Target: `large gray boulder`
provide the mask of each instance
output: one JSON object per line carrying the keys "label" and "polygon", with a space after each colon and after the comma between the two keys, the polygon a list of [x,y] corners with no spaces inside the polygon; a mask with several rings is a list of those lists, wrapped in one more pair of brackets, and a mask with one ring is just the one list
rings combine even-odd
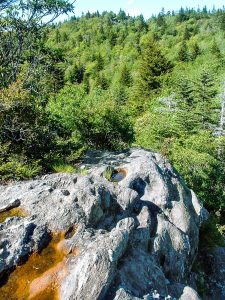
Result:
{"label": "large gray boulder", "polygon": [[201,299],[198,294],[194,289],[189,286],[183,285],[185,284],[176,283],[171,285],[170,285],[168,289],[169,289],[169,293],[173,295],[176,299],[183,300],[201,300]]}
{"label": "large gray boulder", "polygon": [[197,300],[201,300],[196,291],[192,288],[188,286],[185,286],[183,290],[183,292],[179,299],[180,300],[190,300],[188,299]]}
{"label": "large gray boulder", "polygon": [[[47,245],[51,238],[51,234],[62,232],[64,238],[57,247],[65,253],[65,259],[54,271],[60,280],[56,285],[62,300],[83,299],[87,300],[96,299],[142,299],[156,289],[163,295],[173,294],[173,286],[175,298],[176,292],[175,284],[181,284],[183,288],[179,295],[180,299],[185,299],[186,295],[195,295],[184,284],[188,277],[198,249],[199,229],[202,221],[207,218],[207,213],[193,191],[189,190],[183,180],[170,164],[159,154],[141,149],[132,149],[121,153],[107,153],[91,152],[87,154],[82,163],[82,169],[86,170],[80,174],[50,174],[36,180],[11,184],[7,186],[0,186],[0,214],[17,207],[25,212],[24,216],[7,218],[0,226],[0,273],[8,272],[27,259],[30,254],[41,249]],[[109,167],[116,169],[115,174],[116,183],[105,177],[105,170]],[[59,276],[60,266],[65,270],[63,276]],[[30,286],[37,286],[37,280]],[[193,296],[193,300],[198,300],[197,296]]]}
{"label": "large gray boulder", "polygon": [[0,274],[1,274],[17,265],[22,264],[28,257],[32,252],[40,250],[47,246],[47,245],[50,240],[50,233],[47,227],[45,227],[34,222],[32,217],[28,218],[25,222],[22,218],[16,217],[7,219],[4,223],[0,224]]}
{"label": "large gray boulder", "polygon": [[[78,299],[83,300],[104,299],[108,289],[115,276],[117,263],[124,253],[127,247],[129,236],[134,227],[134,220],[131,218],[121,220],[113,230],[109,233],[102,234],[98,235],[96,232],[96,238],[91,242],[86,241],[87,245],[80,253],[77,257],[73,258],[69,266],[69,273],[61,288],[61,299]],[[76,242],[72,240],[73,247],[77,246]],[[82,244],[80,240],[78,244]]]}

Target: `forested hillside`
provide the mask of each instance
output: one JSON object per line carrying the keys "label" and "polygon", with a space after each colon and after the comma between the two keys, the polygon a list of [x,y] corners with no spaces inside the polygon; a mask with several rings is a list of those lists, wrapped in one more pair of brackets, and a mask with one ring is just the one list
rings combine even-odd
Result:
{"label": "forested hillside", "polygon": [[[72,17],[69,21],[54,26],[46,25],[37,38],[36,33],[32,33],[27,45],[19,52],[20,47],[12,33],[15,27],[9,32],[1,30],[1,62],[0,143],[0,176],[2,181],[13,179],[25,179],[45,172],[60,171],[74,171],[77,160],[86,149],[102,149],[115,150],[124,149],[130,146],[140,146],[160,152],[171,161],[187,182],[205,203],[206,207],[220,217],[220,222],[224,223],[225,193],[225,125],[225,9],[208,11],[206,7],[201,10],[181,9],[178,13],[161,11],[159,15],[146,20],[142,16],[134,17],[127,16],[122,10],[117,14],[110,12],[87,14],[80,17]],[[2,14],[0,26],[4,26],[4,18]],[[15,61],[14,56],[19,54],[19,58]],[[7,44],[10,34],[11,44]]]}

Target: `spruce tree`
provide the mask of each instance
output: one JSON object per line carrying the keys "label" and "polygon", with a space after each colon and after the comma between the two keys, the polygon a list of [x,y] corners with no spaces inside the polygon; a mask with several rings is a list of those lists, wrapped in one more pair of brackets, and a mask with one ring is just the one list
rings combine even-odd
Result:
{"label": "spruce tree", "polygon": [[187,26],[185,26],[185,28],[183,38],[185,40],[189,40],[191,35],[190,34],[189,30]]}
{"label": "spruce tree", "polygon": [[222,57],[221,52],[215,39],[214,38],[213,43],[211,49],[211,53],[213,54],[219,59]]}
{"label": "spruce tree", "polygon": [[195,42],[192,47],[191,55],[191,59],[194,60],[201,54],[201,50],[197,42]]}
{"label": "spruce tree", "polygon": [[141,57],[139,70],[138,89],[140,95],[148,96],[153,93],[157,91],[161,88],[164,75],[170,71],[172,67],[170,62],[166,59],[161,50],[157,42],[150,37],[142,50],[142,54]]}
{"label": "spruce tree", "polygon": [[67,73],[68,73],[66,77],[67,77],[66,79],[71,83],[78,83],[78,84],[82,83],[84,75],[85,70],[83,66],[79,66],[76,64],[74,64],[74,65],[70,67]]}
{"label": "spruce tree", "polygon": [[189,59],[188,49],[186,41],[183,41],[180,46],[178,53],[178,60],[183,62],[187,62]]}
{"label": "spruce tree", "polygon": [[120,10],[117,17],[119,19],[117,20],[124,21],[128,18],[127,17],[126,14],[124,10],[120,9]]}
{"label": "spruce tree", "polygon": [[55,41],[56,43],[60,43],[61,41],[61,35],[59,30],[57,27],[55,34]]}
{"label": "spruce tree", "polygon": [[178,80],[177,85],[176,93],[177,99],[177,109],[175,112],[175,116],[177,125],[180,130],[184,132],[189,133],[193,131],[198,123],[197,115],[196,117],[193,113],[193,112],[195,108],[194,87],[190,79],[183,76]]}
{"label": "spruce tree", "polygon": [[98,73],[100,71],[103,70],[104,66],[104,60],[102,56],[100,55],[102,54],[98,54],[97,58],[96,59],[96,69]]}
{"label": "spruce tree", "polygon": [[197,103],[196,112],[199,116],[200,118],[200,124],[201,122],[203,128],[211,127],[215,122],[215,111],[216,107],[215,102],[215,98],[217,94],[217,92],[212,74],[205,70],[203,70],[200,74],[198,79],[196,83],[195,96],[196,101]]}
{"label": "spruce tree", "polygon": [[194,94],[194,88],[192,84],[188,78],[184,77],[180,78],[177,84],[177,95],[179,99],[180,106],[183,108],[187,108],[190,109],[193,107],[194,103],[194,97],[193,92]]}
{"label": "spruce tree", "polygon": [[124,86],[130,86],[132,81],[132,80],[130,72],[127,67],[126,64],[124,64],[121,69],[120,72],[120,84]]}

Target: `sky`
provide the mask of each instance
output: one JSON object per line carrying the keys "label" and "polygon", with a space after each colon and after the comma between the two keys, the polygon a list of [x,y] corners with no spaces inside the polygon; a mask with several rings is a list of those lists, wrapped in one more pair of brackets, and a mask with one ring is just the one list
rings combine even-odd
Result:
{"label": "sky", "polygon": [[94,12],[98,10],[100,12],[105,11],[109,11],[118,12],[121,7],[124,10],[132,16],[143,14],[146,19],[152,16],[152,14],[156,14],[160,12],[163,7],[166,11],[173,10],[177,11],[181,7],[195,7],[195,8],[207,6],[209,8],[213,8],[213,4],[217,8],[221,7],[225,4],[225,0],[110,0],[76,0],[75,7],[75,15],[80,16],[82,12],[86,13],[87,11]]}

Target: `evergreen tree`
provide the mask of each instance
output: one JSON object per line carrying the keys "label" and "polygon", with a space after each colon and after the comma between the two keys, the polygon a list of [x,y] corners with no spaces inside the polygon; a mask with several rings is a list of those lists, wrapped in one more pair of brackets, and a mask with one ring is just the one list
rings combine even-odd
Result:
{"label": "evergreen tree", "polygon": [[192,47],[191,55],[191,59],[194,60],[201,54],[201,50],[197,42],[194,42],[193,46]]}
{"label": "evergreen tree", "polygon": [[108,37],[110,45],[113,47],[116,45],[117,41],[117,37],[116,33],[111,30],[109,33],[109,36]]}
{"label": "evergreen tree", "polygon": [[157,18],[156,21],[157,26],[160,27],[164,26],[165,22],[165,20],[164,15],[163,15],[160,13]]}
{"label": "evergreen tree", "polygon": [[147,27],[146,23],[144,19],[144,17],[145,16],[141,15],[137,17],[136,16],[135,22],[135,26],[138,32],[140,32],[146,29]]}
{"label": "evergreen tree", "polygon": [[156,41],[151,38],[149,38],[142,51],[141,59],[140,64],[139,70],[138,89],[140,95],[148,96],[154,92],[161,88],[164,75],[170,71],[172,66],[162,53],[160,48]]}
{"label": "evergreen tree", "polygon": [[55,35],[55,41],[56,43],[60,43],[61,41],[61,35],[59,30],[57,27]]}
{"label": "evergreen tree", "polygon": [[203,15],[206,16],[208,15],[208,11],[207,6],[204,6],[202,12]]}
{"label": "evergreen tree", "polygon": [[87,19],[91,18],[91,13],[88,11],[85,16]]}
{"label": "evergreen tree", "polygon": [[87,94],[89,94],[90,90],[90,82],[89,75],[86,71],[84,74],[83,82],[84,90],[86,93]]}
{"label": "evergreen tree", "polygon": [[178,53],[178,60],[183,62],[187,62],[189,60],[189,56],[187,44],[185,41],[183,41],[180,46]]}
{"label": "evergreen tree", "polygon": [[217,95],[217,91],[215,87],[215,82],[214,82],[212,74],[205,70],[203,70],[200,74],[198,79],[196,83],[195,96],[195,97],[197,104],[197,108],[196,112],[200,117],[200,121],[204,129],[210,126],[216,122],[215,117],[215,111],[216,107],[215,100],[215,96]]}
{"label": "evergreen tree", "polygon": [[177,22],[183,22],[187,20],[188,18],[188,17],[184,9],[184,8],[181,7],[181,8],[178,13],[176,17]]}
{"label": "evergreen tree", "polygon": [[104,66],[104,60],[102,56],[100,55],[102,54],[98,54],[97,58],[96,59],[96,69],[98,73],[100,71],[103,70]]}
{"label": "evergreen tree", "polygon": [[187,26],[185,26],[185,28],[183,38],[185,40],[189,40],[191,35],[190,34],[189,30]]}
{"label": "evergreen tree", "polygon": [[120,9],[119,13],[118,14],[118,18],[117,16],[118,20],[123,21],[125,21],[127,18],[126,14],[124,10]]}
{"label": "evergreen tree", "polygon": [[214,38],[213,43],[211,49],[211,53],[213,54],[219,59],[222,57],[221,52],[215,39]]}
{"label": "evergreen tree", "polygon": [[125,88],[125,86],[120,83],[112,90],[112,94],[114,99],[118,105],[124,105],[127,99],[127,94]]}
{"label": "evergreen tree", "polygon": [[130,72],[127,67],[126,64],[124,64],[121,69],[120,74],[120,80],[119,80],[121,85],[124,86],[130,86],[132,81],[131,75]]}
{"label": "evergreen tree", "polygon": [[192,132],[195,128],[198,123],[198,121],[197,117],[193,112],[195,108],[196,102],[195,104],[194,91],[194,87],[190,79],[183,76],[183,77],[178,80],[176,93],[178,101],[177,105],[177,109],[175,112],[176,121],[177,125],[179,128],[179,130],[185,132],[186,134]]}
{"label": "evergreen tree", "polygon": [[181,107],[190,109],[193,107],[194,103],[194,89],[193,85],[188,78],[184,77],[182,77],[182,78],[178,80],[177,87],[177,94],[179,101]]}
{"label": "evergreen tree", "polygon": [[223,30],[225,30],[225,11],[224,11],[220,14],[219,21],[220,29]]}
{"label": "evergreen tree", "polygon": [[69,36],[67,32],[64,31],[62,34],[62,40],[63,42],[67,42],[69,40]]}
{"label": "evergreen tree", "polygon": [[109,84],[105,76],[104,75],[104,74],[97,73],[95,79],[95,87],[105,90],[107,90],[107,89],[109,85]]}

